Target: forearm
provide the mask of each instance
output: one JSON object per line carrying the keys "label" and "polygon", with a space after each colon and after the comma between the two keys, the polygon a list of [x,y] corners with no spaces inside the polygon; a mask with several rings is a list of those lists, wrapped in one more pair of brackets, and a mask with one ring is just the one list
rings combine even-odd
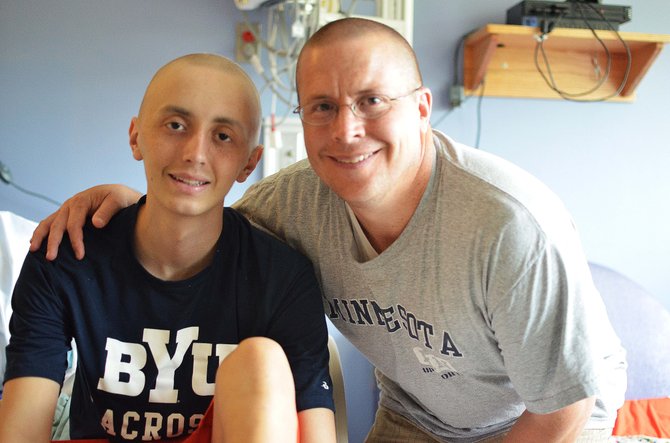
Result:
{"label": "forearm", "polygon": [[27,442],[42,443],[50,443],[51,428],[60,385],[51,380],[33,377],[26,377],[10,380],[5,384],[2,403],[0,407],[0,443],[23,443]]}
{"label": "forearm", "polygon": [[595,403],[595,397],[590,397],[548,414],[536,414],[526,411],[521,415],[504,440],[505,443],[511,443],[536,442],[540,441],[550,443],[574,442],[582,431],[590,415]]}
{"label": "forearm", "polygon": [[330,409],[324,408],[315,408],[298,412],[298,418],[300,443],[334,443],[336,438],[334,414]]}

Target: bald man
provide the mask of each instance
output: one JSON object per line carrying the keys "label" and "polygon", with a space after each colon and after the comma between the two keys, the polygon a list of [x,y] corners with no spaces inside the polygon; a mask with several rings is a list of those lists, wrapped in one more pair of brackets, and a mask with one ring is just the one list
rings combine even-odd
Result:
{"label": "bald man", "polygon": [[223,206],[226,195],[235,181],[243,182],[256,167],[263,149],[258,143],[261,114],[258,93],[248,76],[235,63],[216,55],[192,54],[172,61],[158,71],[147,88],[138,116],[131,120],[129,137],[133,158],[144,163],[148,192],[138,203],[118,214],[104,230],[85,230],[89,248],[86,260],[78,261],[69,247],[60,248],[58,261],[46,261],[44,250],[28,254],[15,289],[4,397],[0,413],[0,442],[49,442],[55,407],[66,366],[66,354],[73,337],[78,350],[78,367],[71,403],[70,437],[75,438],[107,438],[118,442],[181,438],[189,442],[334,442],[334,418],[328,366],[327,333],[321,296],[311,263],[286,245],[252,227],[238,212]]}
{"label": "bald man", "polygon": [[[424,86],[414,52],[401,35],[385,25],[365,19],[351,18],[329,23],[314,34],[301,51],[297,67],[297,88],[308,158],[251,187],[234,207],[312,259],[324,292],[326,312],[333,323],[374,365],[381,394],[375,423],[368,436],[368,442],[607,442],[626,388],[625,353],[607,317],[569,214],[557,197],[533,176],[498,157],[461,145],[430,127],[432,92]],[[34,248],[52,225],[48,249],[54,254],[66,225],[79,257],[85,255],[79,227],[91,211],[96,225],[103,225],[123,199],[136,200],[132,191],[104,188],[75,197],[37,229]]]}

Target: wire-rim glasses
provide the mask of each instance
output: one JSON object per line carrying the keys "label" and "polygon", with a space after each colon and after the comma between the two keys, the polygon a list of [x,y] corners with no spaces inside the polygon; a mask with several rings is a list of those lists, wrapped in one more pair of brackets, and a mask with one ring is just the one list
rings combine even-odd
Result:
{"label": "wire-rim glasses", "polygon": [[340,105],[331,100],[325,99],[318,99],[297,107],[293,111],[294,114],[298,114],[303,122],[315,126],[325,125],[331,122],[337,115],[341,107],[348,107],[355,116],[364,119],[376,119],[382,117],[391,110],[393,102],[410,96],[422,89],[422,85],[405,94],[395,97],[389,97],[385,95],[375,94],[370,94],[362,95],[353,102],[345,105]]}

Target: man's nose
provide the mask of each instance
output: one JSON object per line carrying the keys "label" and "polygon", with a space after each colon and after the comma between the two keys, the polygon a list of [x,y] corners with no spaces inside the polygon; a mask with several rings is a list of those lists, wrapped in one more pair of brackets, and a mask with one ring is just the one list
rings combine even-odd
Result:
{"label": "man's nose", "polygon": [[354,114],[353,107],[352,105],[344,105],[340,106],[336,115],[331,124],[331,129],[333,138],[340,142],[348,143],[362,136],[364,132],[365,119],[361,118]]}

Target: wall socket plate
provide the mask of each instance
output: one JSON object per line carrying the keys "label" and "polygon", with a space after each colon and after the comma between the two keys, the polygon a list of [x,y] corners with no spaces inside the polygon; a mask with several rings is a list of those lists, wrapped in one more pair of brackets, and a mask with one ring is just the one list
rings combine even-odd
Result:
{"label": "wall socket plate", "polygon": [[[260,56],[259,52],[260,50],[260,40],[254,36],[260,36],[261,28],[259,23],[252,23],[248,24],[245,22],[238,22],[236,26],[236,61],[240,63],[248,62],[252,55]],[[250,24],[252,30],[248,29]]]}

